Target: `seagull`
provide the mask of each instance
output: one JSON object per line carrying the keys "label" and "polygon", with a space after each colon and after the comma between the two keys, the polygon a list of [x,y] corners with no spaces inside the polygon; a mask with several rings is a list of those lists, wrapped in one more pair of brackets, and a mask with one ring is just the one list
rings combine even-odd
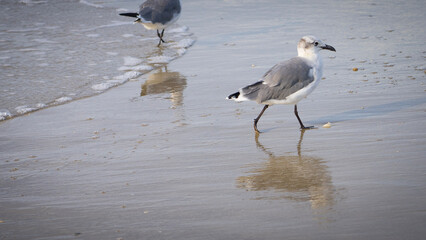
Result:
{"label": "seagull", "polygon": [[[164,31],[167,27],[171,25],[177,21],[180,15],[181,11],[181,6],[179,0],[147,0],[140,5],[139,13],[132,12],[128,13],[121,13],[118,15],[137,18],[134,22],[142,24],[145,28],[150,30],[154,29],[157,30],[157,35],[160,39],[158,45],[159,47],[163,41],[164,44],[165,42],[163,39]],[[160,34],[160,30],[162,30]]]}
{"label": "seagull", "polygon": [[317,86],[322,76],[323,68],[322,59],[318,52],[324,49],[336,52],[334,47],[326,44],[321,40],[313,36],[304,36],[299,41],[297,47],[298,56],[282,62],[278,63],[265,73],[261,80],[255,83],[242,88],[238,91],[228,96],[227,99],[231,99],[238,102],[251,100],[264,105],[264,106],[258,117],[254,119],[254,129],[256,133],[260,133],[256,125],[265,111],[270,105],[279,104],[289,104],[294,105],[294,112],[300,124],[301,129],[310,129],[314,126],[305,127],[298,114],[297,107],[298,102],[309,95]]}

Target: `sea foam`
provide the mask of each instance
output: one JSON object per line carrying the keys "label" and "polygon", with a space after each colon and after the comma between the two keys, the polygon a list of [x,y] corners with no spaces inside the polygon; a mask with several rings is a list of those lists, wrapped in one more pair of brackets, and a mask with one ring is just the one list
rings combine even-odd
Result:
{"label": "sea foam", "polygon": [[127,56],[123,58],[124,60],[124,65],[127,66],[133,66],[141,64],[144,61],[141,59],[129,56]]}
{"label": "sea foam", "polygon": [[72,100],[72,98],[70,97],[62,97],[55,99],[55,102],[58,103],[64,103]]}
{"label": "sea foam", "polygon": [[186,26],[181,26],[179,27],[178,27],[171,29],[166,32],[170,33],[183,33],[188,31],[190,29]]}
{"label": "sea foam", "polygon": [[32,108],[25,105],[21,106],[19,106],[15,108],[16,112],[20,114],[23,114],[37,110],[36,108]]}
{"label": "sea foam", "polygon": [[92,3],[85,0],[80,0],[79,2],[88,6],[89,6],[97,8],[103,8],[105,7],[99,4]]}
{"label": "sea foam", "polygon": [[148,65],[145,65],[141,64],[143,65],[131,66],[123,66],[117,69],[120,71],[149,71],[153,69],[153,67]]}
{"label": "sea foam", "polygon": [[2,109],[0,112],[0,121],[2,121],[11,117],[12,115],[8,110]]}
{"label": "sea foam", "polygon": [[152,64],[157,63],[168,63],[172,61],[172,60],[176,58],[175,57],[169,56],[156,56],[148,58],[148,62]]}
{"label": "sea foam", "polygon": [[92,89],[98,92],[102,92],[109,89],[113,87],[124,83],[130,80],[138,77],[142,75],[142,73],[137,71],[130,71],[128,72],[127,72],[122,75],[117,76],[112,79],[102,83],[96,84],[91,87]]}

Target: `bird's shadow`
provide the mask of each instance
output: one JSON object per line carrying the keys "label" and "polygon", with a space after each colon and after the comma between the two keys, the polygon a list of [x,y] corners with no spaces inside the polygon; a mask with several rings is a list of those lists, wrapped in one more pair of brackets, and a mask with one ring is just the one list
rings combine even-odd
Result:
{"label": "bird's shadow", "polygon": [[326,116],[310,121],[312,123],[316,124],[320,124],[328,122],[340,122],[359,119],[362,119],[370,117],[379,116],[387,114],[411,107],[422,104],[426,103],[426,97],[421,98],[411,99],[406,100],[393,102],[384,104],[376,105],[357,110],[352,110],[332,115]]}

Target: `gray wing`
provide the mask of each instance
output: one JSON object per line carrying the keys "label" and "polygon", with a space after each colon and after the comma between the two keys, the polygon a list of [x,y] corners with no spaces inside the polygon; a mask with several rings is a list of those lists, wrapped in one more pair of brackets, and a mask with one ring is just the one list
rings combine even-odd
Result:
{"label": "gray wing", "polygon": [[241,93],[246,97],[259,103],[272,99],[281,100],[301,89],[315,80],[312,73],[313,68],[303,59],[299,57],[296,57],[289,60],[277,64],[267,71],[263,77],[262,81],[260,81],[241,89]]}
{"label": "gray wing", "polygon": [[151,21],[153,23],[158,23],[165,24],[173,18],[173,13],[180,13],[181,9],[180,2],[179,0],[148,0],[140,5],[140,9],[139,13],[140,17],[147,21]]}

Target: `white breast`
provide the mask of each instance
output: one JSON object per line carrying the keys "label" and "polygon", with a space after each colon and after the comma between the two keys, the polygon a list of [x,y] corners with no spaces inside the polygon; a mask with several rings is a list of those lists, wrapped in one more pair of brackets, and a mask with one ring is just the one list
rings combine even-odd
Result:
{"label": "white breast", "polygon": [[263,104],[273,105],[276,104],[287,104],[294,105],[298,103],[300,101],[308,96],[318,85],[322,76],[322,63],[320,58],[317,58],[313,64],[313,70],[311,70],[309,74],[314,77],[314,81],[305,87],[286,97],[285,99],[281,100],[275,100],[273,99],[263,102]]}
{"label": "white breast", "polygon": [[160,29],[164,29],[176,22],[180,16],[180,14],[176,13],[173,16],[173,18],[171,20],[164,24],[158,23],[152,23],[151,21],[147,21],[142,18],[140,23],[147,29],[152,30]]}

